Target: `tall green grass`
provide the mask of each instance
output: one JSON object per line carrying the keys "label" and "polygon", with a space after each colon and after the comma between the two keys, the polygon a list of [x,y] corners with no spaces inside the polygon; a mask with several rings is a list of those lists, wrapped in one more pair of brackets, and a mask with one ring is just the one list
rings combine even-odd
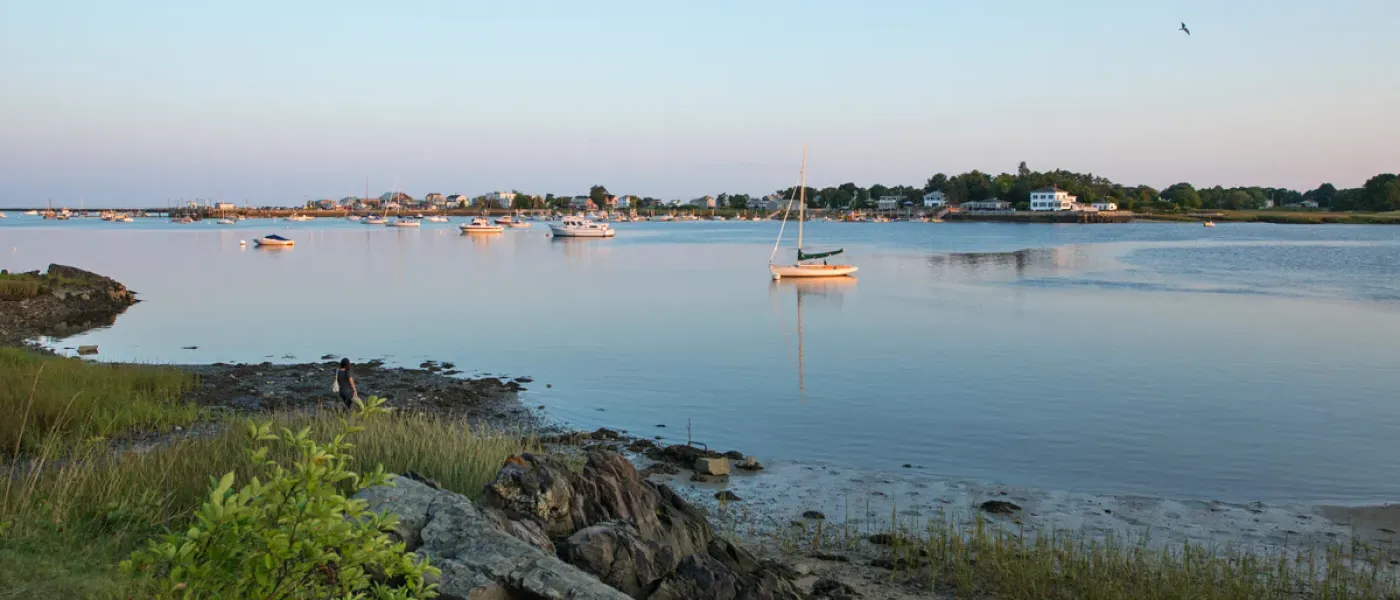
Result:
{"label": "tall green grass", "polygon": [[50,356],[24,349],[0,347],[0,452],[34,452],[46,437],[57,437],[67,440],[121,435],[149,430],[165,430],[197,420],[199,409],[180,400],[180,395],[194,384],[194,377],[179,369],[129,365],[105,365],[72,358]]}
{"label": "tall green grass", "polygon": [[[38,450],[0,470],[0,537],[0,589],[26,590],[19,597],[90,597],[122,592],[126,583],[114,564],[155,534],[183,527],[207,496],[211,478],[233,470],[241,483],[251,475],[245,422],[230,422],[214,432],[141,451],[121,450],[105,440],[90,440],[76,444],[63,442],[61,436],[46,437]],[[392,415],[364,422],[365,430],[351,437],[360,471],[382,464],[389,472],[413,471],[438,481],[443,487],[476,498],[510,455],[539,449],[520,436],[500,432],[474,431],[466,425],[429,416]],[[326,440],[342,430],[339,412],[312,414],[285,413],[267,416],[280,428],[310,428],[315,437]]]}
{"label": "tall green grass", "polygon": [[[1319,547],[1280,548],[1268,554],[1233,548],[1213,548],[1190,542],[1167,546],[1150,543],[1148,536],[1099,537],[1076,531],[1031,531],[1019,525],[993,523],[979,513],[969,521],[942,512],[930,516],[897,512],[892,508],[887,520],[873,514],[835,524],[820,522],[779,530],[776,536],[747,535],[776,545],[773,550],[802,554],[815,552],[874,551],[890,570],[890,581],[914,582],[962,598],[988,598],[1002,600],[1078,599],[1123,600],[1290,600],[1309,598],[1329,600],[1375,600],[1400,598],[1400,568],[1391,563],[1390,549],[1372,547],[1358,541]],[[890,544],[876,547],[866,541],[877,532]],[[731,527],[744,526],[744,518],[731,519]]]}
{"label": "tall green grass", "polygon": [[39,281],[34,280],[0,279],[0,301],[15,301],[28,299],[37,296],[40,290],[41,285]]}

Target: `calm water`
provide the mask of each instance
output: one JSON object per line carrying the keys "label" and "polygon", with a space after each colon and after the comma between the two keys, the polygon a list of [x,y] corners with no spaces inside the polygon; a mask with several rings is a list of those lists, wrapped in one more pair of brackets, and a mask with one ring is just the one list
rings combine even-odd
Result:
{"label": "calm water", "polygon": [[[526,403],[548,405],[550,414],[579,428],[604,425],[683,440],[688,419],[697,440],[766,457],[885,469],[910,463],[945,476],[1029,486],[1226,500],[1378,502],[1400,498],[1400,240],[1400,227],[1141,224],[1106,226],[963,224],[811,224],[807,235],[824,247],[843,246],[860,269],[858,281],[835,283],[770,282],[765,268],[777,223],[621,224],[615,240],[552,240],[541,227],[489,237],[461,237],[453,224],[406,231],[341,222],[206,224],[51,222],[13,216],[0,222],[0,267],[31,270],[55,261],[83,267],[121,279],[144,298],[112,327],[58,344],[99,344],[104,360],[179,362],[314,360],[327,353],[415,365],[425,358],[452,361],[474,372],[536,376]],[[297,239],[291,250],[240,249],[238,241],[274,231]]]}

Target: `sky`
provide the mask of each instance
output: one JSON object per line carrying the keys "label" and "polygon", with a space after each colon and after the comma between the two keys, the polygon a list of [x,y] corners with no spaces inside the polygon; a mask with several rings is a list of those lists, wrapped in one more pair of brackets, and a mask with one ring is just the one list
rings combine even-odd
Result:
{"label": "sky", "polygon": [[1399,2],[1392,0],[981,0],[977,2],[929,0],[567,1],[211,1],[0,0],[0,205],[158,206],[199,198],[263,205],[389,191],[478,194],[514,189],[529,193],[580,194],[596,183],[616,193],[679,199],[718,193],[767,193],[796,183],[804,143],[809,151],[808,185],[921,185],[935,172],[1013,172],[1022,160],[1033,169],[1090,172],[1127,184],[1256,185],[1310,189],[1325,181],[1352,188],[1376,173],[1400,170]]}

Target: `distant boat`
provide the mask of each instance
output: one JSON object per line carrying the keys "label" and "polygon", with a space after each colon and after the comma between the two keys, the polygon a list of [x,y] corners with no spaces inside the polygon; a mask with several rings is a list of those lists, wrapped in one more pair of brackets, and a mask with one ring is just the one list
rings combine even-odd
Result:
{"label": "distant boat", "polygon": [[281,247],[290,247],[294,245],[293,241],[287,238],[274,234],[262,237],[253,239],[254,244],[258,246]]}
{"label": "distant boat", "polygon": [[[825,260],[820,264],[802,262],[804,261],[822,259],[844,253],[842,249],[807,254],[803,250],[803,229],[805,218],[805,176],[806,150],[804,146],[798,201],[799,211],[797,245],[797,262],[792,265],[774,265],[772,261],[781,243],[783,229],[786,223],[788,211],[784,211],[784,217],[773,252],[770,256],[769,268],[773,279],[777,280],[786,277],[836,277],[847,276],[859,270],[855,265],[828,265]],[[790,196],[788,207],[790,211],[792,198]]]}
{"label": "distant boat", "polygon": [[23,213],[23,215],[28,216],[39,216],[39,211],[35,210],[28,210]]}
{"label": "distant boat", "polygon": [[387,224],[388,221],[386,217],[372,215],[364,218],[361,222],[362,224],[369,225],[382,225]]}
{"label": "distant boat", "polygon": [[421,227],[421,223],[418,219],[404,218],[400,218],[386,224],[389,226],[405,228]]}
{"label": "distant boat", "polygon": [[1203,223],[1204,228],[1205,227],[1215,227],[1215,223],[1211,220],[1208,220]]}
{"label": "distant boat", "polygon": [[132,223],[136,220],[129,215],[122,215],[113,220],[117,222],[128,223]]}
{"label": "distant boat", "polygon": [[287,221],[300,222],[315,220],[314,216],[294,214],[286,218]]}
{"label": "distant boat", "polygon": [[226,218],[222,218],[215,222],[219,225],[233,225],[237,222],[232,219]]}
{"label": "distant boat", "polygon": [[359,221],[363,218],[362,217],[358,215],[350,215],[346,217],[346,220],[351,221]]}
{"label": "distant boat", "polygon": [[557,237],[588,237],[601,238],[614,237],[616,231],[605,223],[596,223],[590,220],[576,216],[564,216],[560,224],[551,224],[550,227],[553,234]]}
{"label": "distant boat", "polygon": [[503,227],[499,225],[493,225],[485,217],[474,217],[470,223],[464,223],[459,226],[460,230],[464,233],[499,233],[503,231]]}
{"label": "distant boat", "polygon": [[450,222],[450,220],[447,216],[441,215],[432,215],[425,218],[426,221],[436,223],[443,223]]}
{"label": "distant boat", "polygon": [[510,228],[530,228],[531,224],[523,220],[523,218],[513,218],[510,216],[505,216],[495,220],[495,224]]}

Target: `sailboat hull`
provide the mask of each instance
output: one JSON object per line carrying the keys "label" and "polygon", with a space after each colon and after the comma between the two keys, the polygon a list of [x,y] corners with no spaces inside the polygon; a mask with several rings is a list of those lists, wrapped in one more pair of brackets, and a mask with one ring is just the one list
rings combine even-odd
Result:
{"label": "sailboat hull", "polygon": [[782,278],[808,278],[849,276],[857,271],[858,267],[850,265],[770,265],[770,271],[775,279]]}

